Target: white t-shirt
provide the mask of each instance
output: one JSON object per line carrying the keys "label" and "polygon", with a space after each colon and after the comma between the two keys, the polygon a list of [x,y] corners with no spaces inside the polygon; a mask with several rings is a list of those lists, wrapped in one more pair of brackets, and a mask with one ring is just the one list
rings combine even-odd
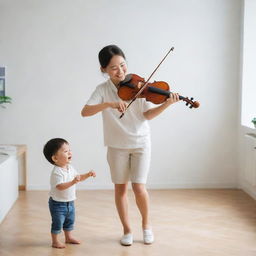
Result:
{"label": "white t-shirt", "polygon": [[59,184],[68,182],[74,179],[74,177],[79,173],[70,165],[69,164],[68,169],[64,169],[58,166],[54,166],[54,167],[52,171],[50,179],[50,183],[51,189],[49,194],[52,198],[52,199],[56,201],[65,202],[72,201],[76,199],[76,186],[75,184],[68,188],[64,190],[59,190],[55,187]]}
{"label": "white t-shirt", "polygon": [[[150,128],[148,122],[143,115],[143,112],[145,112],[153,106],[143,98],[139,98],[134,101],[126,111],[124,115],[121,119],[119,118],[121,114],[117,109],[109,108],[102,111],[103,124],[104,132],[104,142],[105,146],[117,148],[139,148],[151,145],[150,144]],[[106,102],[116,102],[121,100],[117,94],[117,88],[109,78],[107,81],[97,86],[95,90],[86,104],[89,105],[94,105]]]}

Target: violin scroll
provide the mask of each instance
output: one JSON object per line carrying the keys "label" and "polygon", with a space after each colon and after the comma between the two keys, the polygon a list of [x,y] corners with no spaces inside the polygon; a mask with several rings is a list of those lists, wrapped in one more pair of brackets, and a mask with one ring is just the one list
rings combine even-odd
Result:
{"label": "violin scroll", "polygon": [[201,104],[197,101],[193,101],[193,97],[190,98],[190,99],[187,97],[179,96],[179,99],[186,102],[186,106],[189,106],[189,108],[198,108],[200,105]]}

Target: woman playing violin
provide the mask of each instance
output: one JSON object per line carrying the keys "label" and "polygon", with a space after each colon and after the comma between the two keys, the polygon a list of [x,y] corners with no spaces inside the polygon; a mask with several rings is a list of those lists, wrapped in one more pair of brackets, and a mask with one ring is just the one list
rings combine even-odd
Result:
{"label": "woman playing violin", "polygon": [[[128,203],[127,196],[128,182],[131,182],[137,205],[142,217],[142,226],[143,240],[145,244],[150,244],[154,242],[154,237],[151,224],[149,218],[149,197],[145,186],[150,166],[151,152],[150,128],[147,121],[156,117],[168,107],[179,100],[179,95],[176,93],[171,93],[169,98],[161,105],[154,107],[143,98],[137,98],[127,110],[127,102],[121,100],[117,94],[119,85],[125,78],[127,74],[127,67],[123,51],[117,45],[108,45],[101,50],[98,55],[101,71],[109,76],[109,79],[97,86],[81,112],[82,117],[94,115],[102,111],[104,135],[104,143],[107,148],[107,159],[110,169],[112,181],[115,187],[115,203],[123,228],[123,235],[120,241],[121,245],[132,245],[133,241],[132,231],[128,215]],[[126,112],[122,119],[119,118],[122,112]]]}

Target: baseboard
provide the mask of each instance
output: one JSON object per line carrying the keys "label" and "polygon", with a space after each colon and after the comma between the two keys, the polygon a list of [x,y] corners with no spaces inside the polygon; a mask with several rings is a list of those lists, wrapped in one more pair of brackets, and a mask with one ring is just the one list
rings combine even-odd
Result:
{"label": "baseboard", "polygon": [[[185,184],[179,183],[172,183],[170,184],[147,184],[147,188],[150,189],[237,189],[239,185],[232,183],[200,183],[196,184],[192,183],[183,183]],[[86,184],[80,185],[80,183],[76,190],[110,190],[114,188],[114,184]],[[28,185],[26,190],[49,190],[50,188],[49,186],[41,185]]]}
{"label": "baseboard", "polygon": [[246,184],[242,184],[240,188],[255,200],[256,200],[256,191],[255,191],[251,188],[250,187],[245,185]]}

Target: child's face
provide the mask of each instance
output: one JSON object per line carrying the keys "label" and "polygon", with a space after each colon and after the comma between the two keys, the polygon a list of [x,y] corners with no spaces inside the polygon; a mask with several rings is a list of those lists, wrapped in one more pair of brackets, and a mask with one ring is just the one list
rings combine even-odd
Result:
{"label": "child's face", "polygon": [[72,158],[72,154],[70,149],[69,144],[64,143],[62,146],[52,158],[54,162],[57,166],[64,167],[65,167],[70,163]]}
{"label": "child's face", "polygon": [[112,82],[116,85],[117,85],[122,81],[124,80],[127,72],[127,68],[125,59],[121,56],[117,55],[114,55],[111,60],[107,67],[104,69],[102,70],[108,74]]}

